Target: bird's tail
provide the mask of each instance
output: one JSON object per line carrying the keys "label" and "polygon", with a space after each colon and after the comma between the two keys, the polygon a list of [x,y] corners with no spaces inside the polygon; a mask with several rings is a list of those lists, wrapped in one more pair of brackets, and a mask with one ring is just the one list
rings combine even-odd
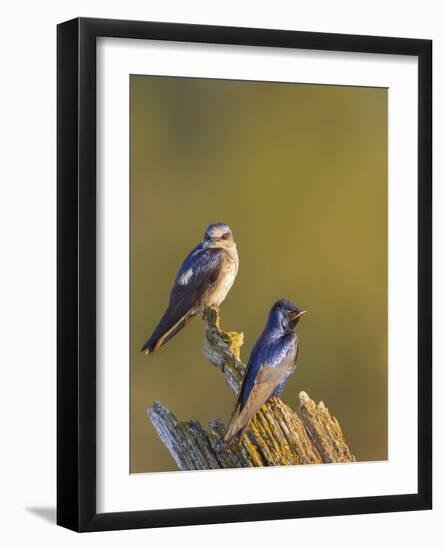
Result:
{"label": "bird's tail", "polygon": [[239,393],[232,417],[229,424],[227,432],[223,440],[228,444],[236,437],[240,438],[246,431],[250,422],[272,394],[272,387],[269,391],[260,395],[256,395],[251,398],[251,393],[242,406],[241,404],[242,396],[242,389]]}
{"label": "bird's tail", "polygon": [[144,344],[140,351],[144,352],[147,355],[158,349],[169,340],[190,322],[195,317],[195,313],[188,313],[176,321],[172,320],[168,310],[167,310],[154,330],[152,334]]}
{"label": "bird's tail", "polygon": [[241,405],[242,387],[236,399],[236,401],[233,412],[231,416],[226,434],[224,438],[224,442],[229,445],[232,441],[236,437],[240,438],[246,430],[250,422],[251,418],[247,418],[247,415],[244,415],[245,411],[241,409]]}
{"label": "bird's tail", "polygon": [[246,431],[252,418],[251,416],[244,414],[241,412],[230,421],[227,432],[224,438],[224,442],[229,445],[236,438],[240,439],[241,437]]}

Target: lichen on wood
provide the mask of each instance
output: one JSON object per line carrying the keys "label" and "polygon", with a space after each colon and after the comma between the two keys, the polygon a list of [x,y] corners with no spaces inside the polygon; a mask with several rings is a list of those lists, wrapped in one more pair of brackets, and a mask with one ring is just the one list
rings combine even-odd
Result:
{"label": "lichen on wood", "polygon": [[[351,462],[355,460],[346,443],[338,421],[333,417],[323,403],[316,404],[305,392],[300,392],[300,416],[279,398],[271,397],[255,416],[243,436],[229,445],[222,441],[227,429],[219,418],[212,420],[206,431],[197,420],[179,421],[167,407],[159,402],[155,402],[148,410],[148,415],[158,435],[170,453],[180,470],[188,470],[272,466],[342,462]],[[239,392],[246,367],[240,359],[240,349],[243,342],[243,333],[221,331],[218,311],[211,307],[205,314],[206,325],[204,349],[205,358],[223,373],[226,383],[235,394]]]}

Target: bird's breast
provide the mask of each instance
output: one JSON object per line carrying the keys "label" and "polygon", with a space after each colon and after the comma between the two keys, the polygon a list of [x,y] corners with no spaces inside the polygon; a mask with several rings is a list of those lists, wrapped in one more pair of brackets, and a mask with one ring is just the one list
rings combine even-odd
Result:
{"label": "bird's breast", "polygon": [[223,262],[223,266],[217,279],[208,291],[207,300],[207,305],[214,305],[218,307],[225,299],[235,280],[238,270],[238,256],[236,250],[226,253]]}

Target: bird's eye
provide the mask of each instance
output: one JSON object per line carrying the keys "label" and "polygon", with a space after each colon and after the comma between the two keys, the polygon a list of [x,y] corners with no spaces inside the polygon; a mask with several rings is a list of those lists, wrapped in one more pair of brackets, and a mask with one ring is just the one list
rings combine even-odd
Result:
{"label": "bird's eye", "polygon": [[223,234],[221,238],[225,240],[229,239],[230,235],[230,233],[229,232],[225,232],[227,233]]}

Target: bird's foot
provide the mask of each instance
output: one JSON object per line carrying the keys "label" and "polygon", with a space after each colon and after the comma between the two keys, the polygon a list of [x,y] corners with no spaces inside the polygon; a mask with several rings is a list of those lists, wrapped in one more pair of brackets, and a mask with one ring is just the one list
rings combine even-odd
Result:
{"label": "bird's foot", "polygon": [[222,332],[220,325],[220,319],[219,308],[213,305],[209,306],[204,310],[203,315],[203,320],[207,320],[208,324],[212,325],[216,328],[218,332]]}

